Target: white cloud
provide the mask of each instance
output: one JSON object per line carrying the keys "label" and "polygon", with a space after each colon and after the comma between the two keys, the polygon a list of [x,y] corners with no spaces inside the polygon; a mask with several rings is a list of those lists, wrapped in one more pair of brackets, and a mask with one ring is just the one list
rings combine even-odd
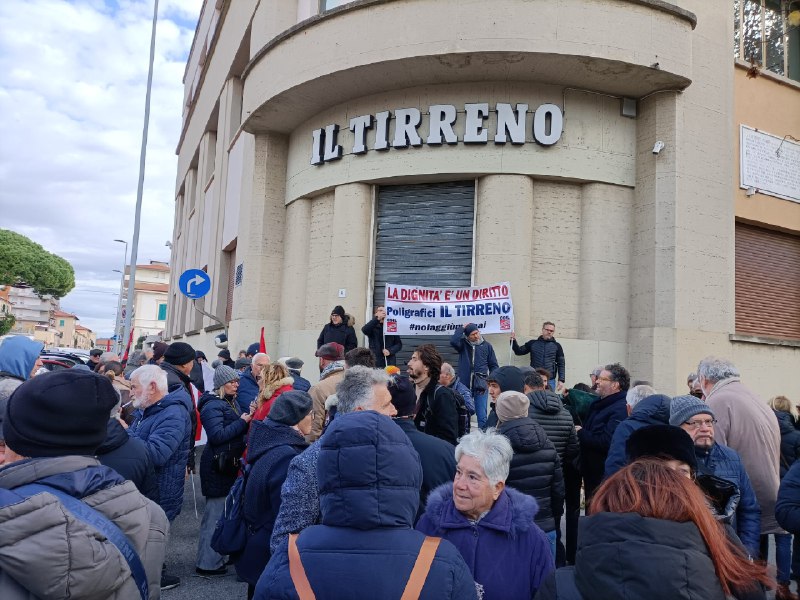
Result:
{"label": "white cloud", "polygon": [[[112,269],[121,269],[124,247],[113,239],[132,239],[153,5],[152,0],[3,0],[0,4],[0,124],[3,134],[0,144],[0,208],[3,226],[23,234],[74,264],[77,286],[62,302],[63,309],[77,313],[83,325],[103,335],[112,333],[120,278]],[[152,260],[170,260],[165,241],[172,237],[176,159],[175,150],[180,132],[183,95],[182,75],[203,0],[160,0],[139,255],[139,264]]]}

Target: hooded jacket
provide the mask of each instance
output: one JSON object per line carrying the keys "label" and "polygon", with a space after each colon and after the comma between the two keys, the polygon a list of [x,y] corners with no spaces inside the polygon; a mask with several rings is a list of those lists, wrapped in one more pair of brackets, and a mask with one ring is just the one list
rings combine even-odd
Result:
{"label": "hooded jacket", "polygon": [[226,497],[236,478],[236,473],[229,474],[219,473],[212,468],[214,456],[224,451],[233,457],[241,458],[245,448],[245,436],[248,429],[248,422],[241,418],[241,414],[230,405],[237,406],[235,400],[231,398],[231,404],[213,393],[205,392],[198,402],[202,422],[208,438],[208,444],[202,455],[200,463],[201,493],[208,498]]}
{"label": "hooded jacket", "polygon": [[[520,369],[514,366],[504,366],[496,369],[492,372],[489,380],[496,382],[501,392],[510,391],[516,391],[522,393],[524,389],[524,377]],[[486,421],[485,428],[496,427],[498,423],[498,419],[495,408],[495,402],[490,399],[490,411]]]}
{"label": "hooded jacket", "polygon": [[780,453],[780,477],[782,479],[791,466],[800,456],[800,432],[796,428],[793,416],[789,413],[782,411],[774,410],[779,426],[781,438]]}
{"label": "hooded jacket", "polygon": [[144,442],[155,470],[159,489],[159,503],[171,522],[180,513],[182,504],[184,487],[184,478],[190,446],[191,430],[190,414],[194,411],[191,400],[184,388],[180,387],[143,411],[137,410],[133,423],[127,433]]}
{"label": "hooded jacket", "polygon": [[718,381],[706,396],[706,402],[713,411],[717,422],[714,429],[716,441],[733,449],[739,454],[750,479],[761,509],[761,534],[780,533],[781,529],[775,520],[775,504],[780,481],[779,471],[781,438],[779,426],[774,414],[768,405],[742,383],[737,376]]}
{"label": "hooded jacket", "polygon": [[0,399],[7,399],[20,384],[28,379],[37,359],[43,348],[43,343],[33,341],[24,336],[10,336],[0,346]]}
{"label": "hooded jacket", "polygon": [[535,340],[530,340],[520,347],[516,339],[512,340],[512,349],[516,355],[521,356],[530,353],[530,366],[535,369],[540,368],[548,369],[549,379],[553,379],[557,376],[559,381],[563,383],[565,380],[565,358],[563,350],[560,344],[553,338],[546,341],[541,335]]}
{"label": "hooded jacket", "polygon": [[91,457],[68,456],[25,460],[0,468],[0,599],[19,600],[79,598],[83,600],[128,600],[140,597],[126,561],[115,546],[93,528],[71,516],[53,494],[39,493],[23,499],[12,491],[32,482],[49,485],[83,501],[115,523],[127,537],[139,556],[146,570],[150,599],[158,598],[161,569],[164,560],[169,524],[162,510],[138,492],[135,486]]}
{"label": "hooded jacket", "polygon": [[346,314],[341,323],[335,325],[330,322],[324,326],[317,340],[317,350],[324,344],[335,342],[341,344],[344,348],[345,353],[357,347],[358,345],[356,334],[353,327],[354,319]]}
{"label": "hooded jacket", "polygon": [[627,418],[626,391],[621,391],[592,402],[582,428],[578,433],[581,449],[581,469],[588,497],[600,485],[605,471],[605,465],[613,436],[618,425]]}
{"label": "hooded jacket", "polygon": [[747,472],[740,457],[737,452],[730,448],[715,442],[710,450],[701,449],[695,446],[695,453],[698,464],[698,472],[707,472],[733,483],[739,488],[739,500],[735,510],[735,516],[730,522],[748,552],[753,556],[759,556],[759,543],[761,515],[761,510],[754,490]]}
{"label": "hooded jacket", "polygon": [[[388,365],[397,365],[397,353],[402,350],[402,342],[399,336],[395,335],[383,335],[383,323],[376,318],[373,318],[361,328],[362,333],[367,337],[370,349],[375,359],[375,364],[377,368],[384,368]],[[390,352],[388,357],[383,355],[384,348]]]}
{"label": "hooded jacket", "polygon": [[271,555],[270,548],[270,540],[281,504],[281,489],[286,478],[290,462],[308,446],[302,435],[291,427],[267,418],[266,420],[253,422],[250,433],[248,461],[250,468],[245,485],[243,509],[249,532],[245,549],[235,565],[238,576],[251,585],[255,586]]}
{"label": "hooded jacket", "polygon": [[[468,387],[474,396],[483,395],[487,390],[485,378],[499,366],[493,347],[489,342],[482,338],[479,344],[471,344],[464,335],[464,327],[460,327],[455,330],[450,339],[450,344],[459,354],[457,374],[462,383]],[[474,372],[476,377],[471,377]]]}
{"label": "hooded jacket", "polygon": [[107,425],[107,437],[95,452],[100,463],[114,470],[125,479],[133,482],[141,493],[154,502],[159,501],[158,487],[154,469],[144,443],[139,439],[129,436],[126,431],[116,419],[110,419]]}
{"label": "hooded jacket", "polygon": [[655,394],[642,399],[633,409],[630,416],[619,424],[614,432],[605,466],[604,478],[608,478],[627,464],[626,443],[632,433],[641,428],[651,425],[669,425],[671,397],[660,394]]}
{"label": "hooded jacket", "polygon": [[548,438],[554,445],[562,463],[573,463],[578,458],[580,451],[577,435],[572,417],[557,394],[548,390],[537,390],[527,393],[530,403],[528,416],[539,424],[544,430]]}
{"label": "hooded jacket", "polygon": [[[387,417],[372,411],[358,411],[337,416],[320,441],[320,452],[317,466],[322,524],[303,529],[297,541],[300,557],[312,589],[319,600],[345,597],[351,600],[401,597],[425,536],[412,528],[417,508],[422,475],[418,456],[407,436]],[[449,542],[441,541],[420,594],[420,599],[473,599],[477,597],[472,577],[457,550]],[[285,541],[271,559],[259,580],[255,593],[256,600],[298,598],[290,576],[287,546]]]}
{"label": "hooded jacket", "polygon": [[533,521],[539,507],[532,497],[507,487],[503,490],[488,513],[476,522],[470,521],[456,509],[453,499],[453,483],[448,483],[434,490],[429,497],[425,512],[416,526],[418,530],[428,535],[441,537],[454,544],[464,558],[477,584],[482,590],[482,600],[501,600],[533,598],[542,581],[555,568],[548,538]]}
{"label": "hooded jacket", "polygon": [[[725,600],[726,596],[716,575],[714,566],[702,536],[693,522],[681,523],[644,517],[635,513],[604,513],[582,518],[579,524],[579,544],[575,566],[562,569],[549,576],[537,595],[537,600],[583,600],[625,598],[646,598],[650,600]],[[561,577],[567,579],[578,592],[569,594],[559,582]]]}
{"label": "hooded jacket", "polygon": [[530,418],[525,417],[504,422],[497,431],[509,439],[514,452],[506,485],[535,498],[539,507],[535,520],[536,525],[546,532],[554,531],[563,511],[565,491],[561,464],[556,449],[541,426]]}

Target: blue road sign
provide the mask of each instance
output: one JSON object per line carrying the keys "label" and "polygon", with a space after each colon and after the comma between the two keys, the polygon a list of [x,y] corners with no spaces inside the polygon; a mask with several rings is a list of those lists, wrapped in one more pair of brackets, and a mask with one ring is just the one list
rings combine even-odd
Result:
{"label": "blue road sign", "polygon": [[181,293],[191,299],[198,299],[203,297],[210,291],[211,285],[211,280],[209,275],[203,271],[198,269],[190,269],[183,272],[179,279],[179,289]]}

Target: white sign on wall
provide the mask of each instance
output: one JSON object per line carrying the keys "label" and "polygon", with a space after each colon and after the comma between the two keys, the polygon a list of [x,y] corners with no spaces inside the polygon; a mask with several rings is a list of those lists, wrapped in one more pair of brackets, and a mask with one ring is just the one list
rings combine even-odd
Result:
{"label": "white sign on wall", "polygon": [[741,124],[740,129],[740,187],[745,189],[753,188],[759,192],[784,199],[800,202],[800,144],[793,141],[772,135]]}

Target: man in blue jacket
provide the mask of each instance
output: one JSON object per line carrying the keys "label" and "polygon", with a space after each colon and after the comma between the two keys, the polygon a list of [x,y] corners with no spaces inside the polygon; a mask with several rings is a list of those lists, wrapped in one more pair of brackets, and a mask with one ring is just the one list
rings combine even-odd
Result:
{"label": "man in blue jacket", "polygon": [[731,482],[738,487],[740,495],[739,503],[730,523],[752,557],[759,556],[761,510],[746,470],[738,453],[733,449],[716,442],[714,438],[714,429],[715,417],[712,409],[701,400],[693,396],[686,395],[676,397],[671,401],[670,418],[670,425],[679,426],[693,438],[698,465],[698,474],[708,473]]}
{"label": "man in blue jacket", "polygon": [[474,402],[479,428],[486,427],[488,390],[486,379],[490,373],[499,367],[493,346],[482,337],[478,326],[472,323],[468,323],[456,329],[450,339],[450,345],[459,353],[458,374],[459,379],[470,389]]}

